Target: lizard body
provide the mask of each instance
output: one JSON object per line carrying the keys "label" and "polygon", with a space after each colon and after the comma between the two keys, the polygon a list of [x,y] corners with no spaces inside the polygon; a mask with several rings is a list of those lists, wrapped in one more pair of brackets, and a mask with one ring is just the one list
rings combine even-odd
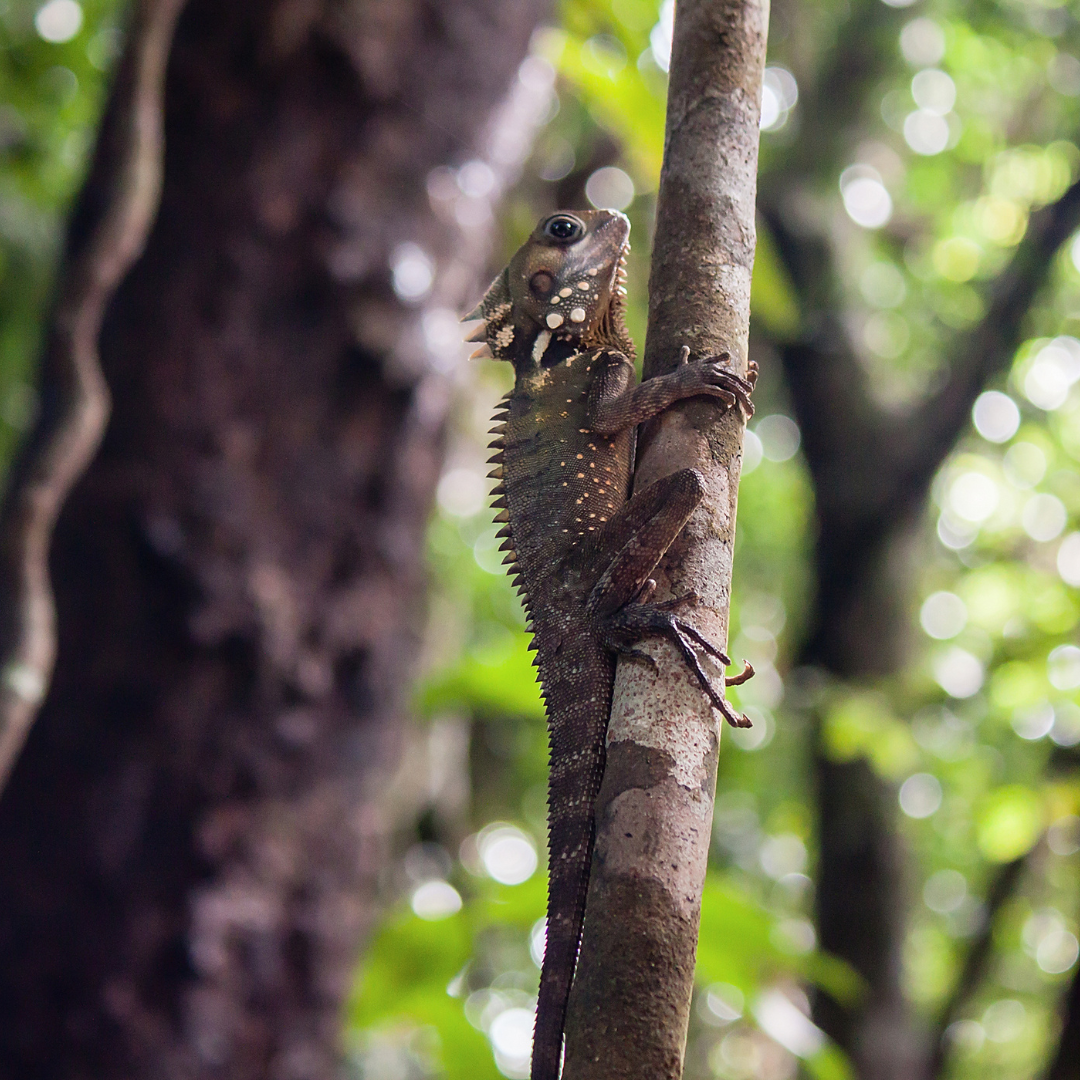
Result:
{"label": "lizard body", "polygon": [[531,1080],[558,1080],[565,1012],[579,947],[594,834],[593,807],[603,773],[606,731],[613,692],[616,654],[622,652],[653,662],[634,643],[655,633],[672,639],[715,707],[737,726],[747,725],[713,688],[697,657],[700,649],[727,665],[728,659],[675,613],[680,601],[649,604],[655,584],[649,576],[704,495],[704,480],[694,469],[678,471],[630,498],[636,426],[680,399],[705,394],[752,413],[748,397],[752,386],[721,366],[726,356],[689,362],[687,349],[675,371],[635,386],[632,345],[623,322],[623,279],[630,224],[622,214],[601,210],[554,215],[542,221],[468,318],[485,320],[469,340],[486,342],[477,353],[513,363],[516,383],[496,413],[494,449],[495,506],[510,570],[524,598],[550,730],[548,936],[540,981]]}

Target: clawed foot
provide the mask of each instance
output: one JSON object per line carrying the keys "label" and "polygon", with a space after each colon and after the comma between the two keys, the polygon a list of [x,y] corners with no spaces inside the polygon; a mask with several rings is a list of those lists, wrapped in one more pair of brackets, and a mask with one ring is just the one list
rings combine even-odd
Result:
{"label": "clawed foot", "polygon": [[[730,659],[692,626],[671,612],[673,608],[697,598],[695,594],[689,593],[661,604],[649,605],[638,602],[623,609],[617,614],[618,627],[609,624],[609,632],[605,636],[605,644],[616,652],[648,663],[655,673],[658,667],[654,658],[632,644],[648,633],[658,633],[672,641],[679,650],[686,665],[694,675],[710,702],[732,726],[743,728],[752,726],[749,718],[736,712],[715,687],[702,666],[696,649],[701,650],[725,666],[731,665]],[[754,675],[751,664],[745,662],[743,672],[725,679],[725,685],[741,685]],[[640,596],[651,596],[656,587],[650,578],[643,587]]]}
{"label": "clawed foot", "polygon": [[742,672],[735,676],[725,676],[725,686],[737,686],[742,685],[748,681],[755,675],[755,671],[752,665],[749,661],[743,660],[744,668]]}
{"label": "clawed foot", "polygon": [[[682,654],[684,661],[693,673],[714,708],[718,709],[731,726],[744,729],[753,725],[747,716],[736,713],[724,696],[717,691],[703,668],[691,643],[695,643],[711,656],[726,666],[731,663],[730,659],[705,638],[694,628],[677,617],[671,617],[667,635],[676,645]],[[750,677],[745,671],[734,679],[742,681]]]}
{"label": "clawed foot", "polygon": [[732,409],[737,403],[748,421],[754,414],[754,407],[750,399],[758,374],[757,364],[752,361],[748,363],[747,379],[740,377],[722,365],[730,359],[730,354],[725,352],[691,364],[689,347],[684,345],[680,350],[679,371],[691,371],[694,375],[685,377],[700,379],[700,392],[719,398]]}

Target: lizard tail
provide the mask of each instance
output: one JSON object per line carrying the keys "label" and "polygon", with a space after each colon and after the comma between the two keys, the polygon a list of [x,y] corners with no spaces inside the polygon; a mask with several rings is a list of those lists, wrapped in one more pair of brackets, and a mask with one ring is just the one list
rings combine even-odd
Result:
{"label": "lizard tail", "polygon": [[549,785],[549,883],[546,946],[540,979],[530,1080],[559,1080],[565,1017],[580,944],[595,833],[593,809],[604,767],[604,733],[608,710],[598,722],[590,716],[591,737],[573,753],[560,753],[552,738],[552,768]]}

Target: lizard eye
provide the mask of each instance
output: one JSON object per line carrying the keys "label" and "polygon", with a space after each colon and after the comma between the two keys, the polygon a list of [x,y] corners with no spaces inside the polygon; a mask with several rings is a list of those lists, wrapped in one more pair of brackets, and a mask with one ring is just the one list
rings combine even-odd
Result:
{"label": "lizard eye", "polygon": [[576,240],[584,234],[584,227],[580,221],[568,215],[556,215],[546,222],[543,230],[544,234],[554,239],[562,241]]}

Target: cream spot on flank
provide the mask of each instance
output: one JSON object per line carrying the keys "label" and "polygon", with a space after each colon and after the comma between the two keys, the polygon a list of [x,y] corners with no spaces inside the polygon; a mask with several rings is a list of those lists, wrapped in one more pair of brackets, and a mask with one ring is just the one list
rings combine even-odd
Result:
{"label": "cream spot on flank", "polygon": [[561,302],[561,298],[558,294],[552,297],[550,303],[553,305],[557,305]]}
{"label": "cream spot on flank", "polygon": [[588,275],[591,277],[595,277],[598,273],[598,269],[594,267],[588,270]]}
{"label": "cream spot on flank", "polygon": [[584,291],[588,291],[591,287],[591,283],[586,280],[582,280],[577,283],[577,289]]}
{"label": "cream spot on flank", "polygon": [[559,292],[559,296],[564,298],[569,297],[572,293],[572,288],[568,287],[563,287]]}
{"label": "cream spot on flank", "polygon": [[579,323],[584,321],[586,317],[585,309],[579,307],[577,308],[573,308],[570,313],[570,318],[572,322]]}
{"label": "cream spot on flank", "polygon": [[564,321],[563,316],[557,313],[551,313],[546,316],[546,321],[549,328],[555,329],[562,325]]}

